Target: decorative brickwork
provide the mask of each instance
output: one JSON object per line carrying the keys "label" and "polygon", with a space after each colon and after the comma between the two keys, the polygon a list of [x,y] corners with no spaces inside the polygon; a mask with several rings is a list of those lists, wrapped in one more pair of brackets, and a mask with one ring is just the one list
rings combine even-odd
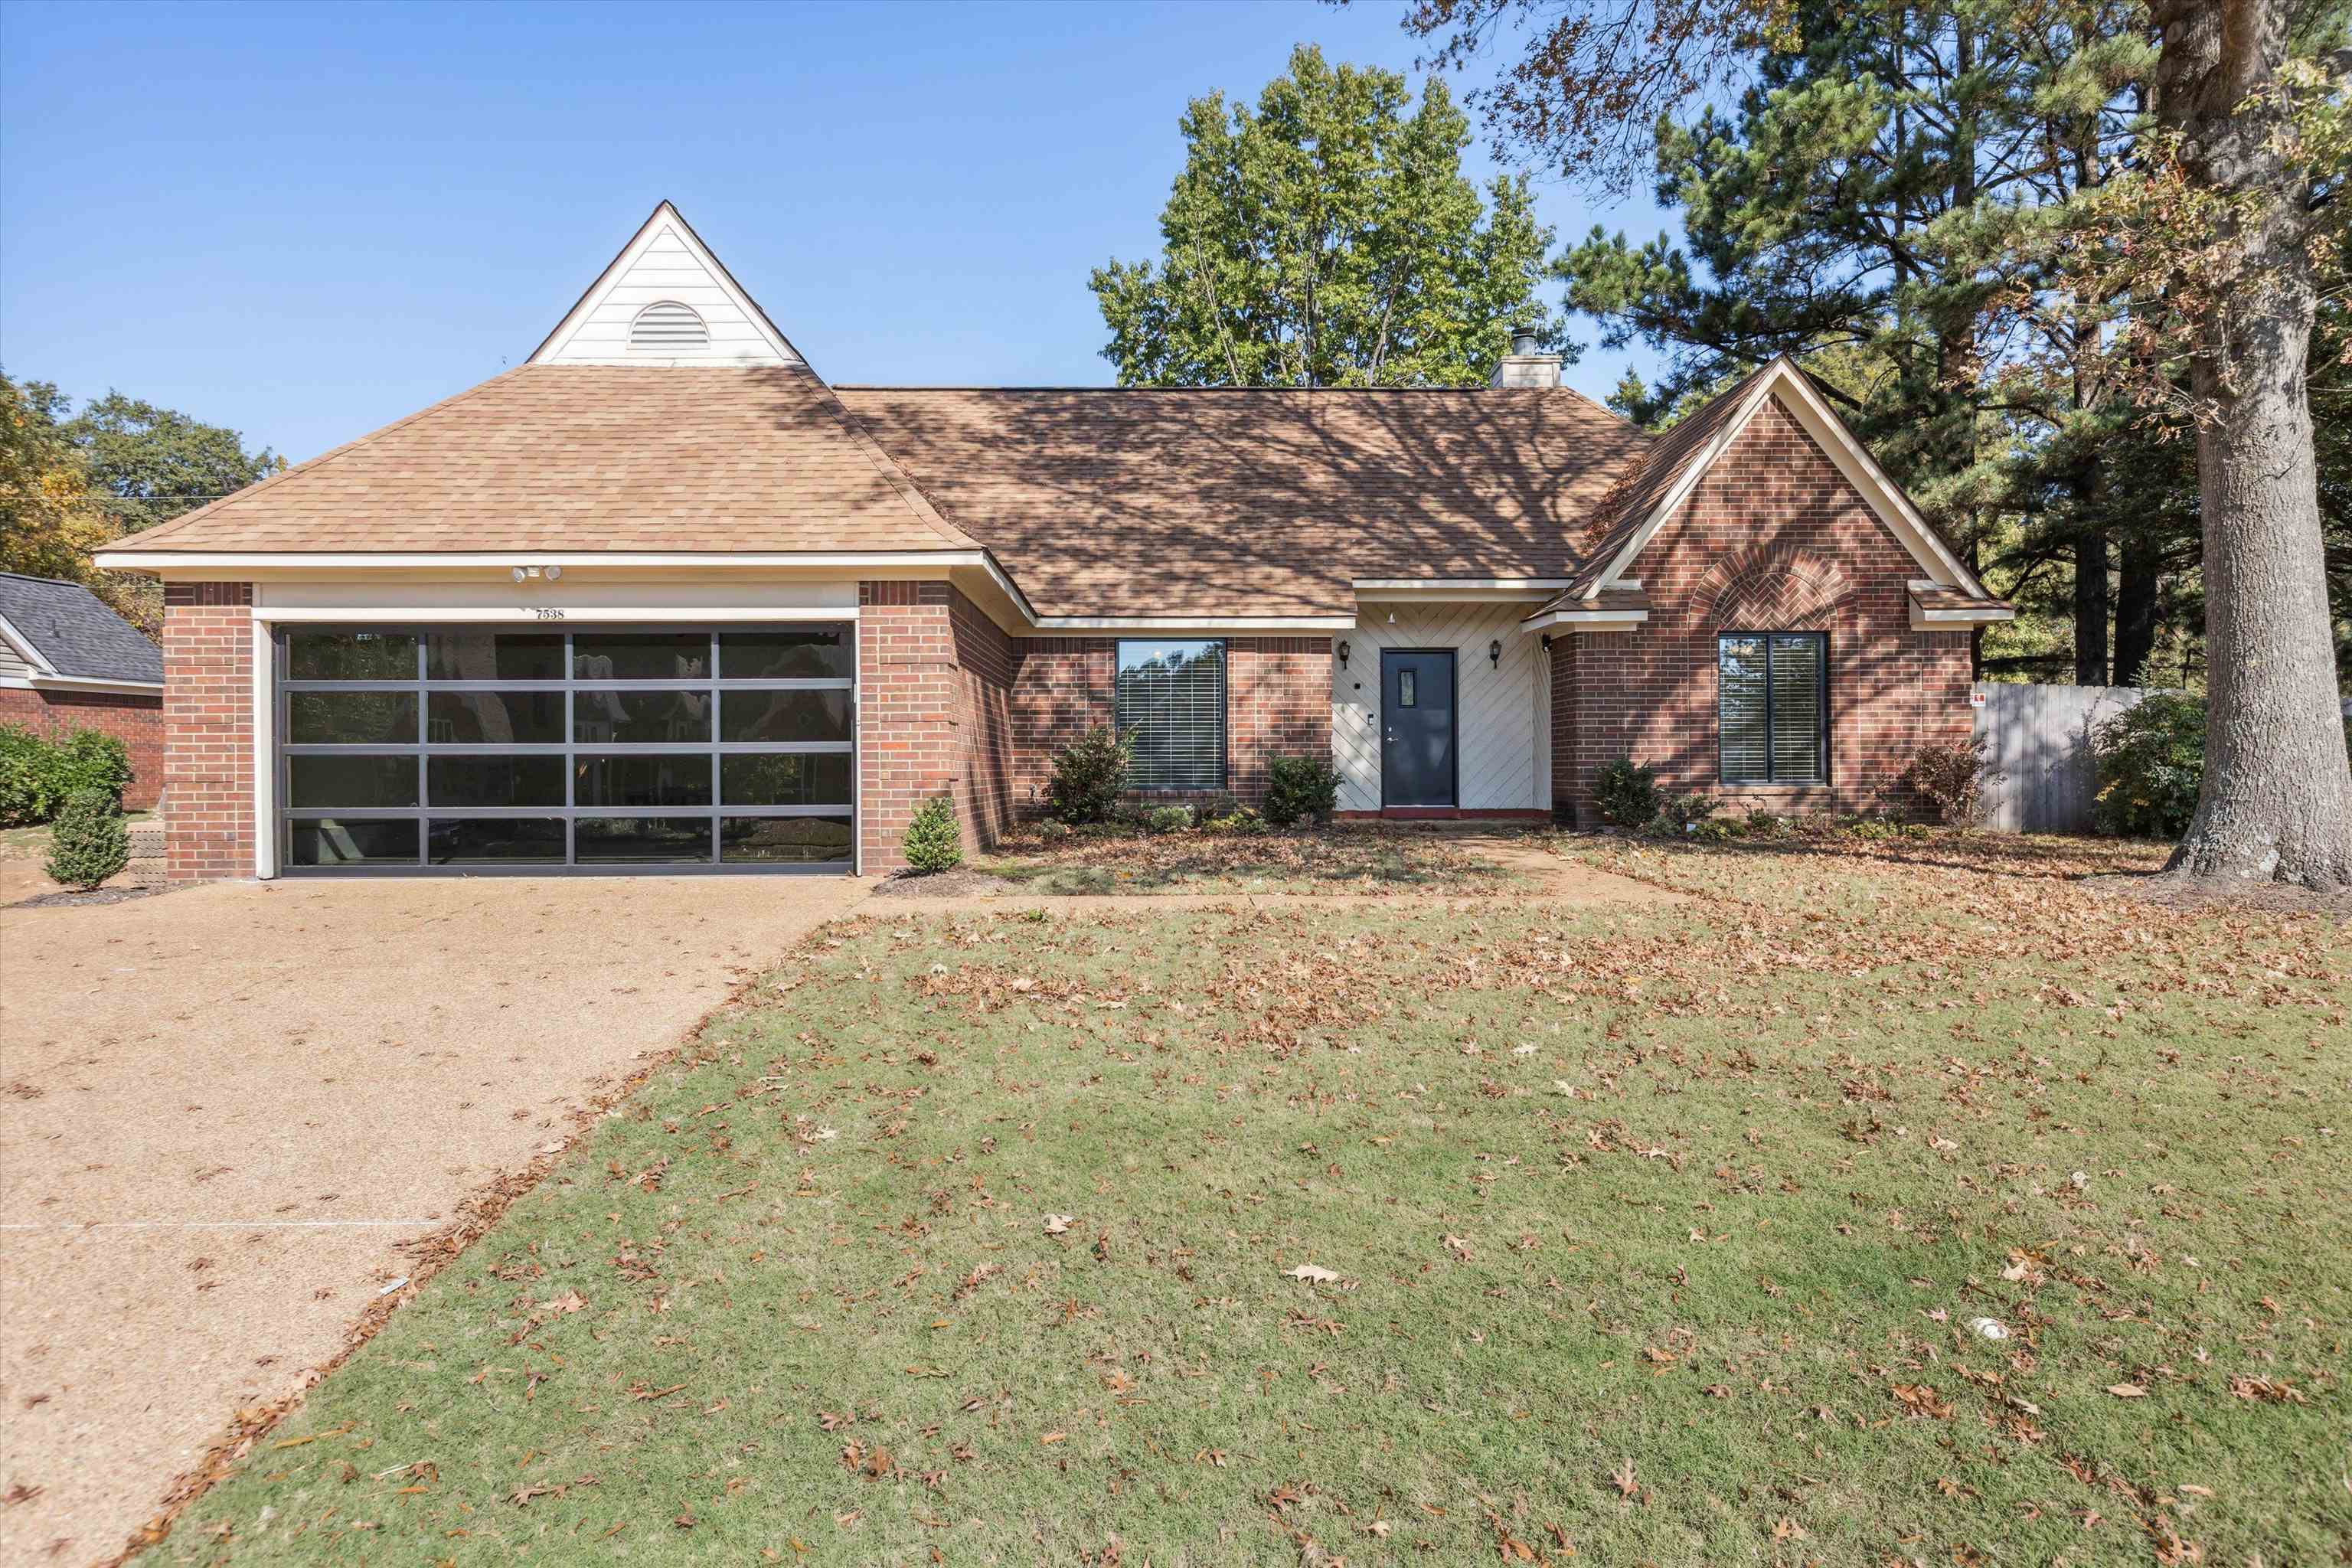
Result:
{"label": "decorative brickwork", "polygon": [[161,795],[163,777],[163,701],[161,693],[144,694],[0,688],[0,724],[18,725],[47,736],[59,736],[78,729],[96,730],[122,741],[128,751],[132,776],[123,794],[125,810],[142,811],[152,808]]}
{"label": "decorative brickwork", "polygon": [[163,746],[165,844],[170,880],[180,882],[253,875],[256,839],[252,668],[251,587],[245,583],[170,583],[165,585]]}
{"label": "decorative brickwork", "polygon": [[[1554,636],[1554,799],[1581,824],[1591,824],[1591,778],[1601,763],[1624,753],[1658,768],[1662,784],[1777,812],[1884,807],[1908,813],[1922,805],[1898,781],[1920,745],[1969,738],[1969,636],[1965,632],[1918,633],[1909,629],[1906,585],[1920,567],[1778,401],[1768,402],[1631,566],[1652,606],[1648,624],[1633,630]],[[1819,787],[1718,785],[1717,637],[1723,631],[1823,630],[1830,657],[1830,784]]]}

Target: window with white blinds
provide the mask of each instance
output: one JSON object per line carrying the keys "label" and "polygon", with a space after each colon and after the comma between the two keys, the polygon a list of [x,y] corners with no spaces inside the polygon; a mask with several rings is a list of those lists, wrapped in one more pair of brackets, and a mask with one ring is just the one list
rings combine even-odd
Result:
{"label": "window with white blinds", "polygon": [[1826,640],[1824,633],[1728,633],[1718,638],[1720,777],[1724,784],[1817,784],[1826,782]]}
{"label": "window with white blinds", "polygon": [[1224,788],[1226,773],[1226,645],[1221,640],[1174,642],[1120,641],[1117,648],[1115,726],[1133,747],[1129,788],[1149,791],[1216,791]]}

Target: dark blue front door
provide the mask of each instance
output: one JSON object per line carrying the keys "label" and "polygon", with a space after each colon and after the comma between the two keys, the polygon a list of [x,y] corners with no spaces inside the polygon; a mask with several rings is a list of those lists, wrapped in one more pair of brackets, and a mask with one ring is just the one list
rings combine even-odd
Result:
{"label": "dark blue front door", "polygon": [[1381,654],[1382,798],[1383,806],[1451,806],[1456,805],[1455,720],[1455,668],[1454,652],[1386,649]]}

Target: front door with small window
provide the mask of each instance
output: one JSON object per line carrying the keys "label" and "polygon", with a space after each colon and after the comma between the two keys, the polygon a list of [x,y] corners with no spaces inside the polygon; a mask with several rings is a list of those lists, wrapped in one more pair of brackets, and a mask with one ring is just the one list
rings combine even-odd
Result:
{"label": "front door with small window", "polygon": [[1455,711],[1455,657],[1453,650],[1432,651],[1387,649],[1381,653],[1381,788],[1383,807],[1453,806],[1457,804]]}

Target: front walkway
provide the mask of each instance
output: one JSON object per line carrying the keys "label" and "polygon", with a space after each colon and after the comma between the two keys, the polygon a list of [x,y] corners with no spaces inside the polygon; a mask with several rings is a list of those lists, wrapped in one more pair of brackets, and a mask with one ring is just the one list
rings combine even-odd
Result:
{"label": "front walkway", "polygon": [[0,910],[0,1355],[8,1442],[0,1472],[0,1561],[90,1562],[114,1553],[240,1409],[281,1399],[342,1349],[352,1323],[414,1266],[407,1246],[456,1224],[467,1196],[561,1146],[575,1111],[614,1089],[812,928],[863,899],[871,883],[828,878],[616,878],[215,884],[110,906]]}

